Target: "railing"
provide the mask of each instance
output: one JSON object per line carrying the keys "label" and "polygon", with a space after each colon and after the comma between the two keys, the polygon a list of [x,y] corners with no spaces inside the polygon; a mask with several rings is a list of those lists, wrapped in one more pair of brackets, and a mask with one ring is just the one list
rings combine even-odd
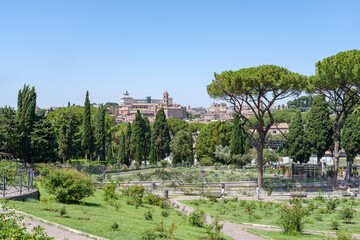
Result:
{"label": "railing", "polygon": [[20,169],[18,173],[16,175],[8,176],[1,176],[0,179],[1,180],[0,187],[0,197],[12,196],[21,195],[24,191],[28,191],[28,192],[33,189],[34,172],[33,169]]}

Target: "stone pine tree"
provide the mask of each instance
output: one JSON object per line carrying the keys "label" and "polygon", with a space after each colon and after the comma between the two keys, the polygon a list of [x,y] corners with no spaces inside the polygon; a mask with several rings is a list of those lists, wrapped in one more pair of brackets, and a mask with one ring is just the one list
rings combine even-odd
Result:
{"label": "stone pine tree", "polygon": [[130,122],[127,125],[126,129],[125,138],[125,164],[126,162],[127,166],[130,166],[133,159],[133,156],[131,152],[131,144],[132,126]]}
{"label": "stone pine tree", "polygon": [[30,89],[29,85],[24,85],[23,89],[18,91],[18,98],[16,119],[17,125],[17,141],[18,145],[17,150],[17,157],[26,162],[30,161],[31,153],[31,134],[33,126],[35,120],[36,94],[34,86]]}
{"label": "stone pine tree", "polygon": [[[105,158],[105,145],[106,141],[105,122],[105,108],[103,104],[100,104],[94,116],[94,144],[96,155],[98,162],[100,162],[100,160]],[[111,144],[109,144],[109,149],[111,146]]]}
{"label": "stone pine tree", "polygon": [[[319,164],[319,161],[324,155],[327,150],[331,149],[333,142],[333,127],[330,118],[329,106],[324,97],[320,95],[316,95],[313,100],[312,106],[308,114],[307,113],[307,118],[308,122],[306,128],[306,138],[308,143],[310,147],[311,152],[317,155],[317,160]],[[325,173],[325,163],[322,164],[322,175],[326,174]]]}
{"label": "stone pine tree", "polygon": [[118,150],[119,157],[118,155],[119,159],[119,162],[122,164],[128,165],[127,158],[126,160],[125,147],[125,134],[122,129],[121,133],[119,147],[119,152]]}
{"label": "stone pine tree", "polygon": [[300,111],[297,111],[293,116],[290,122],[289,128],[289,132],[287,138],[287,152],[294,162],[297,162],[304,163],[308,162],[310,156],[309,145],[308,145],[305,133],[303,119],[302,121],[302,116]]}
{"label": "stone pine tree", "polygon": [[85,152],[85,162],[87,162],[89,154],[91,155],[92,154],[93,142],[93,135],[91,123],[91,116],[90,107],[89,94],[87,90],[84,106],[84,109],[82,131],[82,146]]}
{"label": "stone pine tree", "polygon": [[157,162],[157,158],[155,146],[154,140],[155,139],[151,138],[150,154],[150,163],[151,165],[155,165]]}
{"label": "stone pine tree", "polygon": [[16,133],[17,129],[16,128],[15,111],[13,108],[5,106],[4,108],[0,108],[0,152],[5,152],[14,155],[16,154],[17,145],[16,138],[17,140]]}
{"label": "stone pine tree", "polygon": [[[263,65],[261,66],[241,69],[237,71],[226,71],[219,74],[215,73],[214,78],[211,84],[207,86],[207,91],[211,98],[224,100],[231,104],[237,114],[238,113],[241,120],[241,128],[244,135],[251,143],[256,150],[258,162],[258,185],[261,189],[263,185],[263,154],[265,143],[265,138],[271,126],[275,123],[271,110],[275,102],[298,94],[307,85],[307,77],[290,71],[285,68],[273,65]],[[249,106],[254,117],[250,118],[241,110],[245,106]],[[265,114],[268,119],[268,121],[265,121]],[[249,127],[249,132],[246,131]],[[255,132],[258,134],[251,134]]]}
{"label": "stone pine tree", "polygon": [[[132,124],[131,145],[131,150],[133,154],[134,154],[138,164],[141,164],[142,160],[144,160],[145,154],[146,145],[144,139],[145,141],[145,123],[143,119],[139,110],[138,110],[135,116],[135,118]],[[139,156],[135,155],[137,150],[138,150],[138,152]]]}
{"label": "stone pine tree", "polygon": [[232,128],[230,144],[230,152],[231,156],[236,155],[241,155],[245,153],[244,144],[245,141],[241,128],[239,115],[236,113],[235,112],[234,116]]}
{"label": "stone pine tree", "polygon": [[162,108],[157,112],[156,117],[153,125],[152,134],[152,138],[154,141],[158,159],[163,159],[170,154],[170,136],[168,124],[167,122],[165,113],[163,108]]}
{"label": "stone pine tree", "polygon": [[357,119],[355,114],[352,114],[348,116],[348,117],[341,132],[341,148],[343,148],[344,149],[346,153],[347,167],[348,170],[345,178],[347,185],[350,178],[350,175],[353,161],[357,154],[360,154],[360,125],[357,124]]}
{"label": "stone pine tree", "polygon": [[334,114],[335,117],[332,123],[334,131],[334,143],[333,147],[334,151],[334,157],[332,185],[333,189],[337,189],[337,180],[340,152],[340,133],[348,115],[350,115],[353,107],[359,105],[359,97],[358,99],[360,88],[360,50],[349,50],[351,51],[341,52],[317,62],[316,65],[316,72],[315,76],[310,77],[308,86],[310,92],[323,95],[327,98],[328,101],[334,103],[329,106]]}

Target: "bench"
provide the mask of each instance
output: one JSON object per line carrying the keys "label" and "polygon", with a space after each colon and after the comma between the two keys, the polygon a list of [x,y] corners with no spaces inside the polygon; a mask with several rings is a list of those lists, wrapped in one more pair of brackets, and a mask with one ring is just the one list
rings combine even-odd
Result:
{"label": "bench", "polygon": [[293,192],[289,194],[291,195],[290,196],[293,198],[306,198],[307,196],[307,194],[306,193],[298,192]]}

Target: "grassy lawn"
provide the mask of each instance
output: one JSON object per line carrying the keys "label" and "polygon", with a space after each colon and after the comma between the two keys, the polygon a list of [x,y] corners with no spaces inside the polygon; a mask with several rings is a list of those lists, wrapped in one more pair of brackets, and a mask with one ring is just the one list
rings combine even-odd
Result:
{"label": "grassy lawn", "polygon": [[269,231],[256,229],[245,229],[249,232],[259,236],[265,237],[269,239],[276,240],[288,240],[290,239],[295,240],[299,239],[304,240],[322,240],[326,237],[319,235],[302,234],[298,235],[289,235],[282,232],[273,231]]}
{"label": "grassy lawn", "polygon": [[[239,223],[254,223],[275,226],[279,226],[276,222],[280,204],[270,202],[239,200],[227,200],[229,201],[219,200],[218,202],[214,202],[207,200],[183,200],[181,202],[192,207],[202,209],[209,215],[218,216],[223,220]],[[351,224],[345,224],[339,217],[341,211],[335,210],[330,212],[326,212],[326,209],[322,209],[318,208],[311,211],[305,224],[305,229],[324,231],[331,231],[330,227],[333,220],[337,221],[341,228],[347,228],[350,233],[356,234],[360,233],[359,222],[360,224],[360,212],[357,213]],[[250,203],[254,205],[254,217],[251,218],[246,210]]]}
{"label": "grassy lawn", "polygon": [[[96,190],[95,195],[84,199],[84,204],[65,204],[67,212],[66,216],[60,217],[60,209],[65,205],[58,203],[54,203],[53,207],[56,211],[48,211],[43,209],[49,208],[49,204],[36,200],[32,199],[24,202],[10,201],[9,207],[34,215],[47,220],[102,237],[110,239],[141,239],[141,234],[146,230],[151,229],[155,229],[163,220],[165,229],[169,229],[173,221],[177,224],[174,233],[175,239],[198,239],[202,236],[206,236],[205,228],[196,227],[189,224],[186,216],[176,210],[170,209],[165,210],[157,206],[145,205],[137,209],[131,205],[127,205],[124,198],[120,198],[118,201],[120,204],[118,211],[103,200],[103,190]],[[144,214],[151,208],[153,212],[153,220],[145,220]],[[111,226],[116,221],[119,225],[119,231],[111,232]],[[163,217],[161,211],[168,211],[169,217]],[[46,192],[41,191],[42,197],[46,196]],[[228,240],[233,238],[224,238]]]}

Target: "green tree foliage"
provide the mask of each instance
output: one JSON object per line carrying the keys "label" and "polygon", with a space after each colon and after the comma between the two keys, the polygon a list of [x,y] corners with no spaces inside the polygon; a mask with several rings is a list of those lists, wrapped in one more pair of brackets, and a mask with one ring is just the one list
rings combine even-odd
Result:
{"label": "green tree foliage", "polygon": [[196,155],[198,159],[200,159],[208,157],[214,160],[216,158],[215,155],[216,146],[220,145],[224,146],[228,146],[230,143],[230,138],[231,134],[232,124],[224,121],[210,122],[207,126],[203,128],[198,136],[196,148]]}
{"label": "green tree foliage", "polygon": [[133,159],[133,155],[131,151],[131,141],[132,131],[132,127],[131,123],[128,123],[127,125],[125,137],[125,157],[127,165],[128,166],[132,165],[131,164],[131,160]]}
{"label": "green tree foliage", "polygon": [[188,134],[188,143],[187,141],[188,146],[191,151],[191,155],[190,153],[187,158],[187,162],[188,164],[192,164],[194,161],[194,156],[193,147],[194,141],[191,130]]}
{"label": "green tree foliage", "polygon": [[119,146],[119,152],[118,150],[119,158],[119,162],[123,164],[129,165],[129,164],[126,157],[125,148],[125,134],[122,130],[121,134]]}
{"label": "green tree foliage", "polygon": [[78,202],[82,199],[86,197],[90,196],[94,193],[95,189],[94,183],[92,181],[91,177],[84,173],[79,172],[74,169],[55,169],[46,176],[45,181],[47,190],[56,197],[59,202],[64,203],[71,203]]}
{"label": "green tree foliage", "polygon": [[226,164],[229,164],[231,160],[230,146],[226,146],[218,145],[217,147],[216,145],[215,154],[216,158],[220,159],[221,160]]}
{"label": "green tree foliage", "polygon": [[191,132],[193,132],[202,131],[200,130],[208,124],[202,123],[190,123],[189,126],[189,131]]}
{"label": "green tree foliage", "polygon": [[152,134],[152,138],[154,141],[158,158],[159,160],[163,159],[170,154],[170,148],[169,143],[170,145],[170,140],[169,127],[166,118],[165,113],[163,108],[162,108],[157,112],[156,117],[153,125]]}
{"label": "green tree foliage", "polygon": [[105,124],[105,109],[104,105],[100,104],[96,113],[94,117],[94,145],[97,158],[97,159],[100,163],[100,160],[105,158],[105,143],[106,139]]}
{"label": "green tree foliage", "polygon": [[[147,128],[139,110],[137,112],[131,128],[132,132],[131,137],[131,143],[130,148],[132,153],[135,154],[135,157],[137,161],[137,163],[141,164],[141,161],[145,159],[146,149],[145,136],[145,132]],[[135,151],[139,151],[138,155],[137,156]]]}
{"label": "green tree foliage", "polygon": [[92,154],[93,144],[93,135],[91,123],[91,116],[90,107],[89,94],[87,90],[84,106],[84,112],[82,126],[82,147],[84,148],[85,152],[85,161],[87,161],[89,153],[90,155]]}
{"label": "green tree foliage", "polygon": [[151,140],[151,127],[150,122],[147,116],[143,118],[144,124],[144,140],[145,144],[144,155],[144,159],[148,159],[150,154]]}
{"label": "green tree foliage", "polygon": [[330,118],[330,114],[327,102],[326,102],[324,97],[320,95],[316,95],[313,100],[312,106],[307,116],[308,120],[308,123],[306,127],[306,138],[311,150],[311,152],[317,154],[318,160],[323,157],[326,151],[330,149],[333,143],[333,127]]}
{"label": "green tree foliage", "polygon": [[29,85],[24,85],[23,89],[19,91],[18,95],[17,112],[16,116],[17,126],[17,137],[16,135],[18,145],[17,152],[17,157],[25,161],[26,162],[30,160],[31,154],[31,134],[33,126],[35,120],[36,94],[34,86],[30,89]]}
{"label": "green tree foliage", "polygon": [[[258,160],[258,184],[261,188],[263,184],[263,151],[265,140],[265,136],[274,122],[273,116],[271,112],[271,108],[274,102],[299,93],[302,88],[306,86],[306,77],[296,73],[293,73],[284,68],[272,65],[263,65],[263,66],[241,69],[237,71],[226,71],[220,74],[214,73],[214,79],[211,84],[207,86],[207,91],[211,98],[220,99],[224,100],[232,104],[236,112],[238,113],[243,125],[242,130],[244,134],[250,141],[253,147],[257,150]],[[245,105],[250,106],[256,120],[255,122],[249,120],[247,116],[242,113],[242,107]],[[253,131],[257,131],[260,137],[256,138],[246,131],[245,124]],[[267,112],[269,119],[268,123],[264,123],[264,117]]]}
{"label": "green tree foliage", "polygon": [[31,133],[32,156],[32,160],[35,162],[53,162],[58,159],[56,150],[57,148],[55,131],[50,122],[50,121],[44,118],[45,119],[41,119],[34,124],[33,130]]}
{"label": "green tree foliage", "polygon": [[244,146],[245,140],[241,128],[239,115],[235,113],[234,116],[232,128],[230,146],[230,154],[233,155],[244,154],[245,152]]}
{"label": "green tree foliage", "polygon": [[[348,169],[352,169],[352,165],[353,161],[357,154],[360,154],[360,125],[356,124],[357,120],[357,118],[355,114],[351,114],[346,120],[341,132],[341,148],[345,149],[348,168]],[[350,171],[347,171],[346,180],[349,180],[350,176]]]}
{"label": "green tree foliage", "polygon": [[293,109],[297,109],[301,111],[302,112],[304,112],[310,109],[312,105],[313,97],[312,95],[308,95],[306,96],[302,96],[293,100],[287,102],[287,104],[288,108]]}
{"label": "green tree foliage", "polygon": [[5,106],[4,108],[0,108],[0,151],[8,153],[14,155],[16,154],[17,144],[17,140],[16,133],[17,129],[16,127],[15,112],[13,108]]}
{"label": "green tree foliage", "polygon": [[179,132],[181,130],[187,131],[189,127],[189,125],[185,120],[170,118],[168,118],[167,121],[169,127],[169,131],[170,131],[172,137],[174,137],[178,131]]}
{"label": "green tree foliage", "polygon": [[154,140],[155,139],[151,138],[150,156],[150,164],[154,165],[155,164],[157,163],[157,158],[155,146]]}
{"label": "green tree foliage", "polygon": [[76,156],[78,152],[78,148],[81,143],[80,132],[80,124],[79,120],[81,119],[80,115],[78,111],[72,111],[70,108],[69,111],[62,111],[56,123],[59,127],[58,134],[59,156],[63,158],[64,161]]}
{"label": "green tree foliage", "polygon": [[289,126],[289,133],[287,136],[287,152],[294,162],[297,162],[304,163],[308,162],[310,155],[309,147],[310,147],[307,141],[304,128],[304,125],[300,111],[298,111],[292,118],[292,119]]}
{"label": "green tree foliage", "polygon": [[192,154],[192,146],[190,146],[189,141],[189,133],[183,130],[179,130],[176,134],[172,142],[171,147],[173,158],[173,164],[185,162],[187,162],[187,160],[191,159]]}
{"label": "green tree foliage", "polygon": [[334,133],[334,159],[333,170],[334,174],[332,180],[332,187],[336,190],[337,182],[338,169],[340,154],[339,156],[340,148],[340,133],[348,115],[351,113],[353,107],[358,105],[359,102],[358,93],[360,89],[360,50],[349,50],[351,51],[341,52],[317,62],[316,65],[316,75],[309,78],[309,91],[314,93],[323,95],[327,98],[329,102],[333,102],[335,104],[329,106],[335,115],[333,123]]}

